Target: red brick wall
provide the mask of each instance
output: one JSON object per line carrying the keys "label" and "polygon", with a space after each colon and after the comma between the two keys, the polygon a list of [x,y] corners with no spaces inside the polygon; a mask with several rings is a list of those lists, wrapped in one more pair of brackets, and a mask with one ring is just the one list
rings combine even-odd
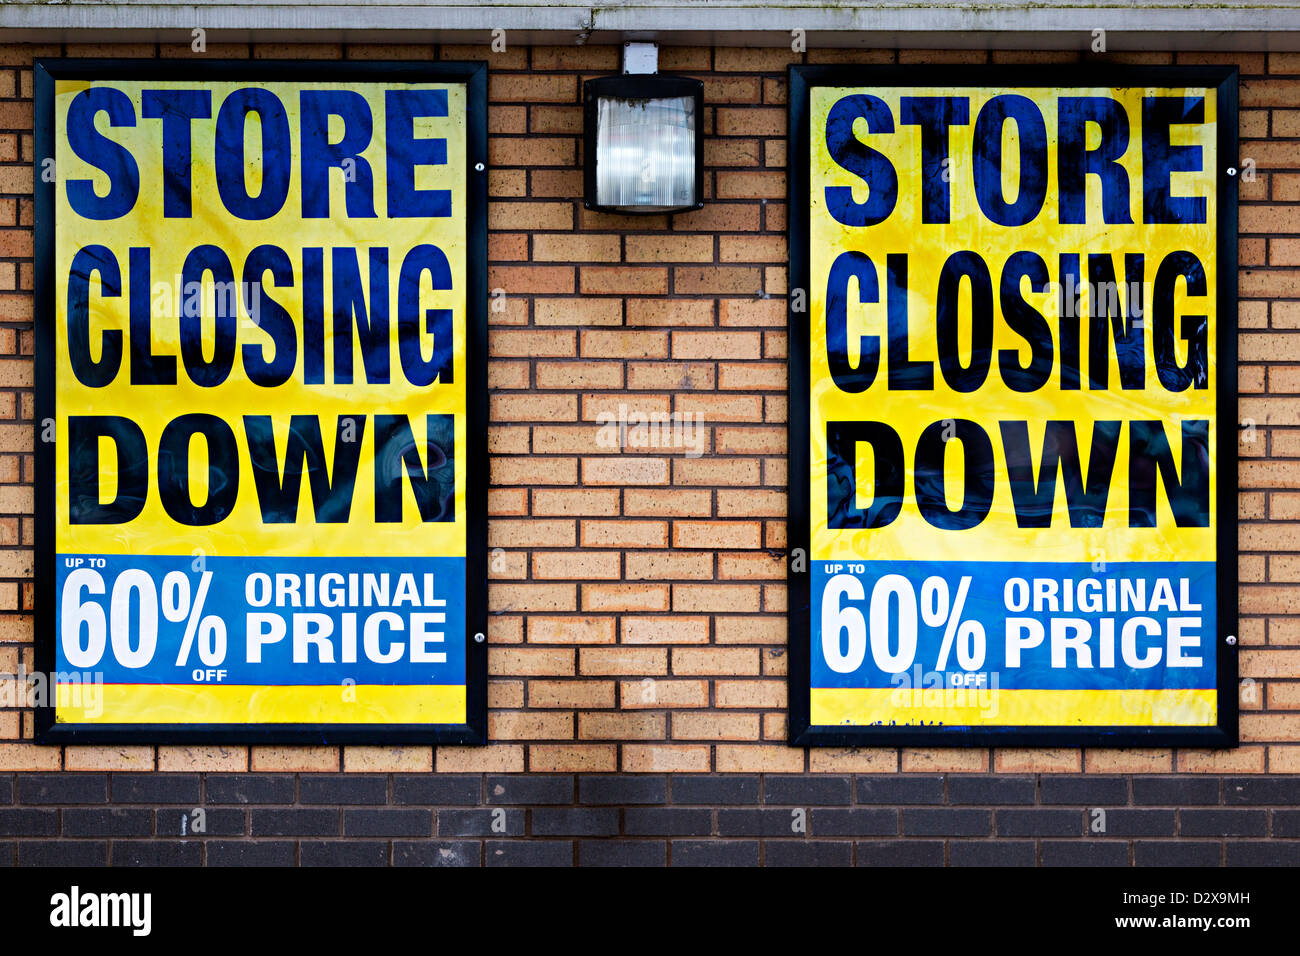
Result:
{"label": "red brick wall", "polygon": [[[785,547],[786,64],[793,62],[902,62],[988,62],[1043,61],[1047,55],[664,47],[660,68],[704,78],[705,209],[687,215],[618,218],[582,209],[580,82],[618,69],[619,47],[377,47],[210,46],[207,56],[484,59],[490,66],[490,207],[491,321],[490,745],[486,747],[36,747],[30,712],[0,709],[0,770],[544,773],[914,773],[1300,773],[1300,415],[1300,63],[1297,54],[1143,55],[1123,62],[1237,63],[1242,71],[1241,152],[1258,164],[1256,181],[1241,184],[1240,414],[1254,423],[1241,446],[1241,674],[1256,684],[1244,697],[1239,750],[920,749],[804,750],[786,747]],[[32,666],[32,58],[38,56],[193,56],[187,46],[0,46],[0,597],[0,673]],[[704,415],[705,455],[690,457],[681,449],[601,447],[596,417],[619,407]]]}

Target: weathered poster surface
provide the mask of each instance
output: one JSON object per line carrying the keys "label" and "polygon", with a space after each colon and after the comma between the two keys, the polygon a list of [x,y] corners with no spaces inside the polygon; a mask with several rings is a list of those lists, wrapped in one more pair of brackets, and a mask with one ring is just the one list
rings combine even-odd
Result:
{"label": "weathered poster surface", "polygon": [[796,504],[790,546],[807,546],[807,576],[792,570],[794,630],[806,631],[807,663],[790,692],[808,706],[805,726],[836,739],[922,735],[970,741],[1028,729],[1063,740],[1104,739],[1158,729],[1209,741],[1235,730],[1235,703],[1225,709],[1221,679],[1235,626],[1235,179],[1235,77],[1220,71],[1145,72],[1130,84],[1033,85],[1006,74],[986,83],[977,75],[915,85],[899,72],[882,83],[814,72],[798,83],[802,160],[791,285],[806,289],[806,314],[792,300],[792,337],[802,346],[792,378],[792,440],[807,468],[790,470]]}
{"label": "weathered poster surface", "polygon": [[48,606],[40,607],[58,693],[47,731],[204,731],[224,737],[241,728],[284,739],[351,731],[364,738],[473,739],[475,631],[482,631],[481,497],[469,489],[485,483],[474,390],[482,391],[480,260],[481,124],[481,69],[370,72],[356,76],[278,69],[177,67],[144,76],[124,67],[51,63],[42,77],[49,164],[40,221],[49,258],[37,355],[43,371],[37,446],[43,461]]}

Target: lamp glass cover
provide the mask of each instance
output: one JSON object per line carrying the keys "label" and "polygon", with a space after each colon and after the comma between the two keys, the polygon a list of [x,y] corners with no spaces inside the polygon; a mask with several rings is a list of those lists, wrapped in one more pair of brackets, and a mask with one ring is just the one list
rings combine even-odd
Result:
{"label": "lamp glass cover", "polygon": [[643,211],[667,210],[695,206],[696,134],[695,101],[691,96],[658,98],[627,98],[601,97],[597,100],[596,201],[599,206],[621,207]]}

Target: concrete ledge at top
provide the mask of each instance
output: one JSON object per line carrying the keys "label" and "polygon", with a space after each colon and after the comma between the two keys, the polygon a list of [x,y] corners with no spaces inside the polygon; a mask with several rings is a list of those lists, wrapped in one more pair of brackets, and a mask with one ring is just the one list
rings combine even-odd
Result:
{"label": "concrete ledge at top", "polygon": [[669,43],[784,47],[795,29],[805,30],[807,47],[852,47],[1088,49],[1095,29],[1106,29],[1108,50],[1197,49],[1300,50],[1300,2],[1296,0],[1181,0],[1108,0],[1058,5],[1037,0],[989,0],[974,6],[967,0],[931,0],[927,3],[826,0],[610,0],[600,3],[451,0],[391,0],[374,4],[343,0],[203,0],[180,4],[143,0],[85,0],[57,3],[46,0],[5,0],[0,5],[0,42],[103,42],[130,41],[189,42],[190,31],[202,26],[209,42],[473,42],[497,27],[511,31],[511,42],[521,44],[611,43],[640,38]]}

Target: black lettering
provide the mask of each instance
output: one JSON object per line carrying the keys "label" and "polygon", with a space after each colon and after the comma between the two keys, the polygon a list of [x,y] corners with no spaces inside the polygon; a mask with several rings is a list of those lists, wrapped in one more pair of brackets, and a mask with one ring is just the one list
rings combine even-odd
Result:
{"label": "black lettering", "polygon": [[[162,505],[171,519],[188,526],[204,526],[219,523],[232,512],[238,493],[239,479],[239,455],[233,430],[225,421],[213,415],[195,413],[178,416],[164,428],[159,442],[158,465],[158,486]],[[193,503],[188,463],[190,442],[198,434],[206,441],[208,462],[207,499],[201,506]]]}
{"label": "black lettering", "polygon": [[1129,484],[1130,490],[1130,527],[1158,527],[1156,474],[1158,469],[1177,527],[1209,527],[1209,467],[1208,420],[1184,420],[1181,424],[1182,448],[1182,478],[1178,474],[1162,420],[1130,422]]}
{"label": "black lettering", "polygon": [[[980,524],[991,508],[995,478],[993,451],[989,437],[977,423],[963,419],[949,419],[933,423],[925,429],[917,443],[914,472],[916,500],[922,517],[931,525],[944,530],[966,530]],[[952,440],[960,441],[964,458],[964,494],[961,506],[956,512],[948,508],[945,483],[945,453]]]}
{"label": "black lettering", "polygon": [[[991,278],[985,261],[974,251],[961,251],[952,254],[944,264],[938,282],[936,297],[936,332],[940,369],[945,381],[954,391],[968,393],[978,390],[987,378],[992,356],[993,328],[993,298]],[[970,365],[961,365],[959,301],[962,279],[969,279],[971,294],[971,334]]]}
{"label": "black lettering", "polygon": [[999,423],[1003,442],[1011,493],[1019,528],[1046,528],[1052,525],[1058,467],[1064,484],[1066,501],[1071,527],[1103,527],[1110,485],[1122,423],[1118,421],[1094,421],[1086,484],[1083,475],[1074,421],[1053,420],[1045,423],[1042,458],[1035,480],[1027,421],[1003,421]]}
{"label": "black lettering", "polygon": [[426,416],[428,439],[424,461],[414,439],[409,419],[404,415],[375,415],[375,521],[382,523],[397,523],[403,521],[403,471],[408,477],[422,522],[442,522],[454,520],[455,509],[454,438],[453,416],[445,414]]}
{"label": "black lettering", "polygon": [[332,477],[326,458],[319,416],[313,415],[292,415],[290,422],[283,469],[278,459],[271,416],[244,416],[243,420],[248,442],[254,481],[263,522],[269,524],[293,524],[297,519],[302,474],[307,473],[316,523],[344,523],[349,519],[366,420],[365,415],[339,416],[336,427]]}
{"label": "black lettering", "polygon": [[[69,524],[121,524],[131,521],[141,513],[146,503],[148,491],[148,448],[142,429],[135,423],[120,416],[70,416],[68,420],[69,490]],[[117,486],[115,498],[107,503],[100,500],[101,476],[116,472]],[[109,438],[114,446],[116,458],[115,467],[100,461],[100,438]]]}
{"label": "black lettering", "polygon": [[[901,510],[905,478],[905,459],[901,441],[897,433],[885,423],[873,421],[827,421],[826,426],[827,456],[827,527],[835,529],[885,527],[897,517]],[[857,507],[856,445],[861,442],[871,444],[874,459],[873,500],[866,510]]]}

